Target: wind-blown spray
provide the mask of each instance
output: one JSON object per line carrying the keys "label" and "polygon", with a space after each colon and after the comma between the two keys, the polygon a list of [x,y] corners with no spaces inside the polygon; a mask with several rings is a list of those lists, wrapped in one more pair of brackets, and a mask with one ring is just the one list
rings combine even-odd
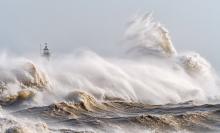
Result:
{"label": "wind-blown spray", "polygon": [[[113,116],[121,114],[126,108],[132,106],[134,109],[141,106],[134,103],[150,104],[153,105],[176,104],[191,101],[198,104],[203,104],[218,103],[220,99],[219,79],[211,65],[203,58],[199,54],[192,52],[178,53],[173,45],[168,31],[159,23],[154,21],[151,14],[136,16],[129,24],[127,31],[125,33],[126,42],[129,49],[124,58],[109,58],[103,57],[91,51],[81,51],[61,56],[63,57],[52,58],[49,62],[45,63],[37,58],[32,60],[28,60],[23,58],[1,56],[0,61],[0,87],[1,91],[0,104],[5,107],[20,103],[27,108],[34,106],[39,106],[53,104],[41,113],[47,112],[48,117],[53,117],[59,114],[55,119],[62,118],[69,119],[69,117],[76,119],[87,117],[91,115],[98,115],[100,111],[106,112],[112,112],[116,111]],[[153,117],[146,118],[145,116],[136,119],[139,123],[141,119],[148,120],[160,120]],[[88,112],[99,112],[98,113],[87,115]],[[111,101],[121,101],[115,103]],[[176,116],[171,119],[176,119]]]}

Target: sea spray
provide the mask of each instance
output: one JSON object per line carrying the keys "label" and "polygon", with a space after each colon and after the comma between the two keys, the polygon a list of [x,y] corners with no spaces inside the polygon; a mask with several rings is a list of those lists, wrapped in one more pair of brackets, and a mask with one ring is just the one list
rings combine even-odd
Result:
{"label": "sea spray", "polygon": [[36,132],[56,132],[60,133],[67,132],[121,132],[201,132],[219,132],[219,123],[219,104],[212,105],[220,101],[219,79],[215,71],[209,62],[196,52],[177,52],[173,45],[167,29],[161,24],[153,20],[152,14],[145,15],[137,15],[129,24],[124,37],[126,39],[127,49],[123,57],[106,57],[99,55],[93,51],[85,50],[78,51],[46,60],[40,59],[37,56],[30,59],[23,57],[8,56],[4,51],[0,56],[0,104],[2,107],[0,114],[0,132],[19,132],[23,133]]}
{"label": "sea spray", "polygon": [[40,99],[34,101],[42,101],[37,104],[41,105],[45,102],[62,101],[66,95],[74,91],[84,91],[93,95],[99,100],[103,101],[107,97],[113,97],[123,99],[126,101],[130,101],[141,102],[151,104],[156,104],[177,103],[187,101],[192,101],[204,103],[215,102],[219,101],[219,88],[218,77],[209,63],[197,53],[177,53],[170,39],[168,31],[159,23],[154,22],[151,15],[144,15],[137,17],[131,22],[125,35],[128,39],[129,46],[129,50],[132,51],[137,48],[142,51],[151,51],[151,54],[145,53],[138,53],[143,57],[141,58],[135,56],[130,58],[109,58],[103,57],[91,51],[82,51],[62,56],[62,57],[53,58],[47,63],[41,61],[37,58],[32,60],[23,59],[15,57],[8,57],[3,54],[1,57],[1,62],[0,69],[2,74],[1,77],[1,88],[6,92],[15,93],[25,88],[28,89],[37,90],[42,87],[45,91],[36,91],[36,98],[44,98],[44,100]]}

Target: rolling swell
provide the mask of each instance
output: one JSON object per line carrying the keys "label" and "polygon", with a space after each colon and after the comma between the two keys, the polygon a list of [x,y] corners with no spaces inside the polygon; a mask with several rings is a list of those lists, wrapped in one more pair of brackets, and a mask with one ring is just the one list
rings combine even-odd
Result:
{"label": "rolling swell", "polygon": [[184,131],[193,132],[217,132],[219,128],[216,124],[219,120],[219,105],[204,105],[196,106],[187,102],[184,107],[180,105],[152,105],[137,103],[130,103],[123,101],[113,101],[103,102],[99,103],[93,98],[87,94],[82,92],[74,92],[74,96],[78,95],[78,99],[84,99],[77,103],[67,102],[62,102],[48,106],[42,107],[36,107],[16,112],[15,114],[23,116],[23,115],[31,117],[32,116],[38,117],[51,124],[56,124],[57,123],[76,128],[89,127],[96,130],[105,131],[108,126],[112,127],[116,126],[125,127],[133,125],[134,127],[153,130],[157,132],[172,132]]}

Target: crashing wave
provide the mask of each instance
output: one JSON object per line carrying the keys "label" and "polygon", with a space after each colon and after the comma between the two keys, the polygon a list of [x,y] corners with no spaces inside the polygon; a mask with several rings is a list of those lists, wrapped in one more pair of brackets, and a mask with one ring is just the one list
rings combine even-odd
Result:
{"label": "crashing wave", "polygon": [[180,61],[183,66],[187,71],[188,72],[200,73],[204,73],[212,69],[210,64],[203,58],[198,54],[196,53],[191,53],[181,56],[180,57]]}
{"label": "crashing wave", "polygon": [[37,68],[34,64],[28,61],[21,61],[17,62],[11,61],[13,62],[9,63],[14,66],[6,66],[10,64],[2,64],[0,66],[0,71],[2,74],[0,77],[0,105],[4,105],[4,106],[23,101],[27,100],[33,97],[34,95],[34,91],[37,90],[41,90],[46,87],[48,82],[44,73]]}
{"label": "crashing wave", "polygon": [[[0,129],[4,132],[68,132],[87,131],[114,132],[135,132],[140,129],[140,132],[146,131],[153,132],[186,132],[212,131],[218,131],[215,123],[219,120],[219,105],[209,105],[212,103],[219,103],[220,100],[219,79],[217,75],[209,62],[196,53],[178,53],[174,47],[168,32],[160,23],[154,21],[151,14],[136,16],[135,19],[131,21],[125,36],[130,44],[129,52],[140,54],[142,58],[136,56],[124,55],[127,57],[113,58],[107,58],[90,51],[81,51],[53,59],[46,63],[34,58],[32,60],[22,59],[16,57],[12,58],[0,56],[0,104],[4,110],[11,111],[13,115],[17,119],[5,119],[5,117],[1,117],[0,122]],[[36,119],[47,123],[45,124],[37,124]],[[23,118],[30,120],[26,122]],[[192,101],[189,103],[184,103],[187,101]],[[8,116],[4,114],[2,116]]]}
{"label": "crashing wave", "polygon": [[[137,17],[131,22],[125,35],[128,40],[134,49],[138,48],[140,50],[151,52],[153,56],[144,55],[144,58],[133,57],[131,58],[108,58],[100,56],[93,52],[89,51],[82,51],[51,60],[47,63],[43,63],[35,59],[31,61],[23,60],[18,58],[10,59],[5,59],[0,65],[0,71],[2,74],[0,77],[1,100],[1,105],[15,103],[17,101],[24,101],[33,98],[37,105],[41,105],[50,104],[56,101],[66,100],[66,96],[74,91],[86,92],[92,94],[97,101],[119,100],[120,101],[139,102],[151,104],[158,104],[177,103],[187,101],[194,101],[198,103],[217,102],[220,98],[218,77],[213,70],[212,66],[202,57],[195,53],[177,53],[172,43],[167,30],[160,24],[153,21],[152,16],[148,14]],[[158,58],[158,55],[163,55],[163,58]],[[45,89],[49,91],[41,91]]]}
{"label": "crashing wave", "polygon": [[171,38],[169,35],[168,30],[164,27],[158,22],[154,22],[153,18],[151,13],[149,14],[148,14],[140,16],[135,16],[129,24],[129,25],[125,34],[125,38],[131,41],[133,47],[129,49],[131,50],[128,51],[135,51],[140,52],[143,54],[144,52],[158,54],[162,54],[169,57],[174,55],[177,53],[172,43]]}

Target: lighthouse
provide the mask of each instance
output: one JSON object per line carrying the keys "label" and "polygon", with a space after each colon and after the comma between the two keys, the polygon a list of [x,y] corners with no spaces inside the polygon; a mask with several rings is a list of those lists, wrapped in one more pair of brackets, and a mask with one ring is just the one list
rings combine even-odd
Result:
{"label": "lighthouse", "polygon": [[50,51],[48,47],[48,44],[47,43],[43,44],[45,45],[43,49],[43,51],[42,56],[49,61],[50,57],[51,56]]}

